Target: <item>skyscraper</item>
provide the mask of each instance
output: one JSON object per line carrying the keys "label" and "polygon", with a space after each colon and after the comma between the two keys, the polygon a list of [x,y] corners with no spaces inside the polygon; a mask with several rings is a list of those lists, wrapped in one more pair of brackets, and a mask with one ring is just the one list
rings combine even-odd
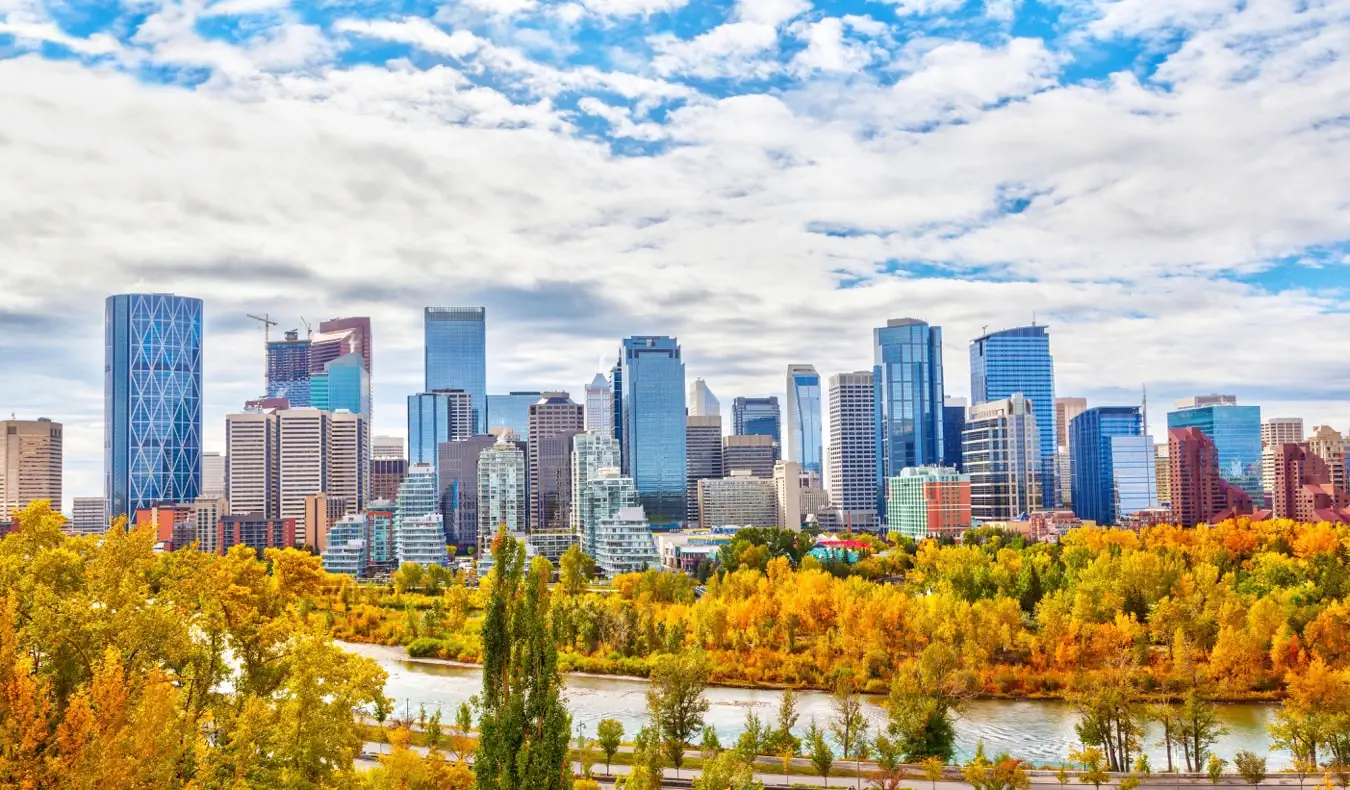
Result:
{"label": "skyscraper", "polygon": [[763,435],[732,435],[722,437],[723,449],[723,476],[729,476],[736,471],[748,471],[752,476],[762,479],[772,479],[773,469],[777,454],[771,437]]}
{"label": "skyscraper", "polygon": [[301,339],[297,330],[293,329],[285,332],[282,340],[269,340],[266,344],[266,393],[268,398],[286,398],[291,405],[301,407],[310,406],[310,356],[311,342],[309,338]]}
{"label": "skyscraper", "polygon": [[72,501],[72,513],[71,528],[77,534],[84,535],[105,533],[109,525],[106,510],[106,501],[101,497],[75,497]]}
{"label": "skyscraper", "polygon": [[1215,445],[1201,429],[1194,427],[1169,429],[1170,485],[1172,520],[1183,527],[1192,527],[1210,520],[1222,506],[1218,502],[1219,467]]}
{"label": "skyscraper", "polygon": [[278,510],[280,519],[293,519],[302,534],[312,534],[305,522],[305,501],[308,496],[329,490],[331,425],[332,416],[326,412],[312,407],[276,411],[278,446]]}
{"label": "skyscraper", "polygon": [[1324,460],[1328,465],[1334,486],[1339,490],[1347,491],[1346,476],[1346,447],[1344,438],[1340,432],[1328,426],[1315,426],[1307,441],[1309,450]]}
{"label": "skyscraper", "polygon": [[[582,497],[590,481],[599,476],[601,469],[614,469],[617,477],[621,464],[621,452],[618,441],[611,435],[598,432],[589,432],[573,437],[573,466],[571,478],[573,489],[573,502],[572,523],[574,531],[583,536],[583,508]],[[637,505],[639,501],[635,499],[631,502],[625,502],[627,506]]]}
{"label": "skyscraper", "polygon": [[425,391],[458,390],[469,393],[473,415],[474,433],[487,434],[485,307],[427,307],[424,312],[425,336]]}
{"label": "skyscraper", "polygon": [[259,411],[226,415],[227,466],[226,471],[226,497],[233,513],[241,515],[256,515],[265,519],[277,518],[278,514],[278,491],[279,481],[277,421],[275,414]]}
{"label": "skyscraper", "polygon": [[1284,444],[1298,444],[1303,442],[1304,421],[1300,418],[1269,418],[1261,423],[1261,434],[1262,456],[1261,460],[1262,488],[1267,495],[1274,492],[1275,472],[1278,457]]}
{"label": "skyscraper", "polygon": [[649,523],[656,525],[679,525],[687,519],[686,498],[687,479],[685,435],[686,428],[685,371],[677,339],[665,336],[634,336],[623,341],[622,378],[623,456],[627,471],[638,489]]}
{"label": "skyscraper", "polygon": [[9,522],[14,512],[24,508],[34,501],[47,500],[54,511],[60,512],[63,507],[63,425],[44,418],[33,420],[0,420],[0,523]]}
{"label": "skyscraper", "polygon": [[594,557],[599,554],[598,535],[601,524],[616,515],[622,508],[640,508],[639,495],[631,478],[622,475],[617,467],[599,467],[580,489],[577,512],[578,536],[583,551]]}
{"label": "skyscraper", "polygon": [[1140,407],[1131,406],[1089,408],[1074,417],[1069,426],[1070,453],[1074,463],[1072,501],[1075,514],[1080,518],[1106,526],[1118,524],[1120,519],[1141,510],[1158,507],[1156,468],[1151,438],[1143,435],[1143,419]]}
{"label": "skyscraper", "polygon": [[1042,509],[1039,434],[1031,402],[1018,392],[1008,399],[973,405],[968,411],[963,443],[965,471],[971,482],[972,517],[977,521],[1012,520]]}
{"label": "skyscraper", "polygon": [[364,362],[364,368],[367,374],[373,374],[373,338],[371,321],[369,317],[341,317],[320,322],[318,329],[320,333],[333,334],[348,332],[353,339],[348,347],[360,355]]}
{"label": "skyscraper", "polygon": [[503,526],[509,533],[524,533],[526,525],[527,510],[526,495],[527,473],[525,456],[514,442],[507,441],[504,437],[481,453],[478,460],[478,549],[480,558],[490,555],[492,539]]}
{"label": "skyscraper", "polygon": [[201,497],[216,499],[225,497],[225,459],[220,452],[204,452],[202,456],[203,465]]}
{"label": "skyscraper", "polygon": [[701,525],[711,528],[729,526],[773,527],[777,525],[778,510],[775,486],[772,479],[758,478],[743,470],[739,470],[725,477],[704,479],[698,482],[698,500]]}
{"label": "skyscraper", "polygon": [[440,443],[467,438],[475,433],[471,395],[461,390],[442,390],[414,394],[407,397],[409,465],[426,464],[434,466],[438,461],[437,448]]}
{"label": "skyscraper", "polygon": [[1056,486],[1057,411],[1054,393],[1054,373],[1048,326],[1033,325],[988,333],[972,341],[970,347],[971,383],[972,400],[977,403],[1001,400],[1019,393],[1030,401],[1039,433],[1041,492],[1047,508],[1055,504],[1058,490]]}
{"label": "skyscraper", "polygon": [[879,514],[884,516],[886,479],[898,475],[903,468],[940,464],[943,457],[944,392],[941,329],[914,318],[889,319],[886,326],[874,330],[874,386],[876,390],[875,432],[878,469],[874,494]]}
{"label": "skyscraper", "polygon": [[732,433],[736,435],[762,435],[772,437],[775,446],[781,446],[781,417],[779,401],[775,395],[767,397],[738,397],[734,399],[732,413],[733,420]]}
{"label": "skyscraper", "polygon": [[603,374],[597,373],[585,390],[585,431],[590,432],[599,432],[612,435],[614,423],[613,401],[614,397],[613,389]]}
{"label": "skyscraper", "polygon": [[131,294],[111,296],[105,302],[105,491],[111,516],[126,515],[159,502],[190,502],[198,498],[201,482],[202,390],[202,300],[168,294]]}
{"label": "skyscraper", "polygon": [[943,458],[942,465],[959,471],[963,470],[962,447],[962,438],[968,405],[966,398],[952,397],[945,397],[943,408]]}
{"label": "skyscraper", "polygon": [[[1056,483],[1056,504],[1060,507],[1072,507],[1073,464],[1069,436],[1069,426],[1072,420],[1087,409],[1086,398],[1076,397],[1055,397]],[[1160,476],[1160,497],[1162,488],[1162,480]]]}
{"label": "skyscraper", "polygon": [[398,436],[378,435],[372,438],[372,454],[374,458],[391,459],[405,459],[403,438]]}
{"label": "skyscraper", "polygon": [[711,390],[703,378],[698,378],[689,386],[688,407],[688,416],[720,416],[721,412],[720,401]]}
{"label": "skyscraper", "polygon": [[823,474],[821,379],[814,366],[803,364],[791,364],[787,368],[786,395],[786,452],[784,457],[801,465],[802,471]]}
{"label": "skyscraper", "polygon": [[529,467],[529,526],[531,531],[570,531],[571,489],[571,454],[573,437],[581,433],[584,426],[584,407],[572,401],[567,392],[544,393],[529,409],[528,463]]}
{"label": "skyscraper", "polygon": [[508,428],[522,441],[527,441],[529,437],[529,409],[545,394],[540,391],[513,391],[507,394],[488,394],[487,399],[488,433],[498,433],[497,429]]}
{"label": "skyscraper", "polygon": [[481,455],[496,443],[491,436],[475,435],[462,440],[442,443],[439,447],[439,467],[438,472],[443,520],[447,543],[457,545],[464,554],[478,545],[478,466]]}
{"label": "skyscraper", "polygon": [[369,375],[364,368],[364,362],[358,354],[350,353],[325,363],[323,371],[310,376],[310,405],[329,411],[344,410],[359,414],[369,423],[371,412],[371,388]]}
{"label": "skyscraper", "polygon": [[332,497],[344,500],[344,509],[342,515],[352,515],[364,511],[370,498],[371,470],[369,426],[362,414],[343,411],[332,413],[330,424],[329,463],[329,482],[325,492]]}
{"label": "skyscraper", "polygon": [[412,466],[400,487],[392,533],[393,552],[398,564],[406,562],[428,565],[448,565],[445,549],[444,531],[439,510],[436,470],[430,465],[418,464]]}
{"label": "skyscraper", "polygon": [[1176,402],[1174,411],[1168,412],[1168,428],[1195,427],[1204,433],[1214,445],[1218,455],[1219,474],[1228,483],[1242,488],[1255,503],[1264,500],[1261,478],[1261,453],[1260,406],[1239,406],[1236,397],[1231,395],[1211,395],[1184,399]]}
{"label": "skyscraper", "polygon": [[848,529],[872,529],[878,525],[877,500],[877,445],[875,431],[876,392],[874,375],[870,370],[832,375],[829,380],[830,434],[829,453],[830,491],[835,503],[839,507],[841,523]]}
{"label": "skyscraper", "polygon": [[688,509],[687,524],[699,525],[698,480],[719,478],[723,476],[723,450],[721,417],[716,415],[702,416],[691,415],[687,419],[686,436],[687,458],[687,505]]}

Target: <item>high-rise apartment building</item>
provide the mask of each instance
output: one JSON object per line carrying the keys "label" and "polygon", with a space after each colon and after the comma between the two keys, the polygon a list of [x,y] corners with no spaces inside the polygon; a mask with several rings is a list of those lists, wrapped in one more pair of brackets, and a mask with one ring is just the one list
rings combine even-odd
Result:
{"label": "high-rise apartment building", "polygon": [[833,375],[829,380],[830,431],[829,456],[830,492],[839,510],[839,518],[846,529],[875,529],[878,525],[877,500],[877,446],[875,430],[876,389],[874,376],[871,370]]}
{"label": "high-rise apartment building", "polygon": [[1169,444],[1165,443],[1154,442],[1154,453],[1155,475],[1157,486],[1157,496],[1159,504],[1170,507],[1171,500]]}
{"label": "high-rise apartment building", "polygon": [[105,308],[105,494],[111,516],[127,515],[158,502],[190,502],[198,497],[201,488],[202,414],[202,300],[168,294],[128,294],[107,297]]}
{"label": "high-rise apartment building", "polygon": [[965,398],[953,397],[945,397],[943,408],[943,439],[942,466],[953,468],[960,472],[963,468],[961,441],[963,434],[968,403]]}
{"label": "high-rise apartment building", "polygon": [[1328,465],[1333,484],[1338,490],[1347,491],[1346,460],[1346,447],[1345,440],[1341,433],[1328,426],[1314,426],[1312,433],[1308,437],[1307,442],[1309,450],[1320,457]]}
{"label": "high-rise apartment building", "polygon": [[647,519],[652,525],[665,526],[682,524],[687,518],[686,488],[687,484],[685,370],[676,338],[661,336],[634,336],[624,340],[622,348],[622,379],[623,457],[626,473],[632,477],[641,497]]}
{"label": "high-rise apartment building", "polygon": [[276,518],[278,514],[279,465],[278,454],[277,418],[275,414],[259,411],[226,415],[226,497],[233,513],[241,515],[258,515],[264,518]]}
{"label": "high-rise apartment building", "polygon": [[26,508],[32,501],[47,500],[54,511],[60,512],[63,507],[63,425],[45,418],[30,421],[13,419],[0,421],[0,524],[9,522],[14,512]]}
{"label": "high-rise apartment building", "polygon": [[475,435],[462,440],[440,444],[438,473],[441,496],[441,509],[447,542],[458,547],[466,554],[478,545],[478,501],[479,459],[482,453],[493,446],[496,441],[492,436]]}
{"label": "high-rise apartment building", "polygon": [[371,465],[369,441],[369,426],[362,414],[345,411],[337,411],[332,414],[330,424],[329,459],[329,474],[327,494],[345,501],[346,508],[342,515],[352,515],[363,511],[371,497]]}
{"label": "high-rise apartment building", "polygon": [[1242,488],[1254,502],[1262,501],[1264,497],[1261,481],[1261,451],[1260,406],[1241,406],[1234,395],[1208,395],[1176,401],[1174,410],[1167,414],[1169,429],[1195,427],[1204,433],[1214,445],[1218,454],[1219,475],[1228,483]]}
{"label": "high-rise apartment building", "polygon": [[412,465],[401,486],[392,525],[392,548],[395,562],[399,565],[408,562],[425,565],[447,565],[448,561],[445,545],[444,529],[441,519],[436,469],[428,463]]}
{"label": "high-rise apartment building", "polygon": [[970,477],[971,487],[972,515],[976,522],[1013,520],[1042,509],[1039,432],[1031,402],[1020,393],[1001,400],[977,404],[969,408],[963,440],[964,471]]}
{"label": "high-rise apartment building", "polygon": [[688,510],[687,523],[691,526],[699,525],[698,484],[700,480],[724,477],[722,423],[719,415],[691,416],[686,420],[687,471],[687,494]]}
{"label": "high-rise apartment building", "polygon": [[721,412],[720,401],[711,390],[703,378],[697,378],[689,387],[688,405],[688,416],[720,416]]}
{"label": "high-rise apartment building", "polygon": [[941,537],[957,537],[972,526],[971,478],[950,467],[927,466],[902,469],[901,474],[887,480],[887,530],[917,540]]}
{"label": "high-rise apartment building", "polygon": [[223,498],[225,494],[225,482],[226,466],[224,456],[218,452],[203,452],[202,457],[202,489],[201,496],[207,498]]}
{"label": "high-rise apartment building", "polygon": [[1304,427],[1302,418],[1269,418],[1261,423],[1261,441],[1262,451],[1261,466],[1263,491],[1268,495],[1274,492],[1275,469],[1283,444],[1298,444],[1304,441]]}
{"label": "high-rise apartment building", "polygon": [[760,479],[772,479],[774,463],[777,459],[777,449],[774,445],[771,437],[764,435],[748,434],[723,436],[723,473],[717,476],[730,476],[732,472],[743,470]]}
{"label": "high-rise apartment building", "polygon": [[614,395],[613,388],[603,374],[597,373],[585,390],[585,432],[595,432],[613,435],[614,425]]}
{"label": "high-rise apartment building", "polygon": [[326,548],[322,555],[323,568],[326,572],[360,578],[366,575],[370,559],[370,549],[365,516],[341,518],[333,527],[329,534]]}
{"label": "high-rise apartment building", "polygon": [[589,432],[573,437],[572,470],[571,481],[573,489],[572,529],[580,536],[583,532],[583,496],[590,481],[600,476],[600,470],[605,469],[619,470],[621,466],[621,450],[618,440],[611,435],[598,432]]}
{"label": "high-rise apartment building", "polygon": [[876,405],[876,454],[878,466],[874,494],[879,514],[884,515],[886,478],[898,475],[903,468],[939,464],[943,456],[944,389],[941,328],[913,318],[890,319],[885,327],[874,329],[874,381]]}
{"label": "high-rise apartment building", "polygon": [[470,398],[474,429],[469,433],[484,434],[488,433],[486,389],[486,350],[485,307],[426,307],[424,314],[425,344],[425,393],[440,390],[458,390],[467,393]]}
{"label": "high-rise apartment building", "polygon": [[785,459],[793,461],[801,465],[803,471],[823,474],[824,453],[822,443],[823,432],[821,378],[813,366],[804,364],[791,364],[787,370]]}
{"label": "high-rise apartment building", "polygon": [[488,433],[499,435],[502,429],[509,429],[522,441],[529,441],[529,410],[545,393],[541,391],[513,391],[504,395],[495,395],[491,394],[487,395]]}
{"label": "high-rise apartment building", "polygon": [[589,476],[580,491],[577,510],[578,536],[583,551],[593,557],[597,557],[601,548],[599,544],[601,524],[627,508],[640,509],[640,497],[632,479],[622,475],[618,467],[601,467],[596,469],[594,474]]}
{"label": "high-rise apartment building", "polygon": [[1072,501],[1074,512],[1079,518],[1106,526],[1117,525],[1121,518],[1142,510],[1156,508],[1158,504],[1156,470],[1152,438],[1143,435],[1143,416],[1139,406],[1105,406],[1084,410],[1071,421],[1069,431],[1071,455],[1074,460]]}
{"label": "high-rise apartment building", "polygon": [[1039,461],[1040,489],[1046,507],[1053,507],[1057,498],[1056,467],[1058,429],[1056,399],[1054,393],[1054,369],[1048,327],[1039,324],[988,333],[972,341],[970,346],[971,388],[972,402],[979,403],[1002,400],[1019,393],[1029,400],[1034,413],[1039,434],[1040,457]]}
{"label": "high-rise apartment building", "polygon": [[570,531],[572,446],[574,437],[584,431],[584,406],[574,402],[566,392],[545,392],[529,410],[529,437],[527,446],[529,473],[529,526],[531,532],[548,531]]}
{"label": "high-rise apartment building", "polygon": [[611,577],[624,573],[640,572],[648,568],[659,567],[660,561],[650,525],[641,506],[619,508],[615,513],[600,520],[596,526],[594,543],[596,566],[604,574]]}
{"label": "high-rise apartment building", "polygon": [[1221,473],[1218,447],[1203,429],[1198,427],[1169,428],[1170,487],[1172,520],[1183,527],[1193,527],[1199,524],[1217,522],[1229,517],[1253,512],[1252,502],[1245,489],[1224,479]]}
{"label": "high-rise apartment building", "polygon": [[203,497],[198,498],[193,504],[193,518],[195,526],[195,538],[199,551],[211,554],[219,553],[219,523],[222,516],[229,515],[228,501],[223,497]]}
{"label": "high-rise apartment building", "polygon": [[760,397],[742,397],[734,398],[732,410],[732,433],[736,435],[761,435],[771,437],[776,447],[781,447],[781,414],[778,396]]}
{"label": "high-rise apartment building", "polygon": [[1350,523],[1350,493],[1336,487],[1332,479],[1332,470],[1328,464],[1305,444],[1285,443],[1276,448],[1272,506],[1274,517],[1292,519],[1302,522],[1315,523],[1325,521],[1333,523]]}
{"label": "high-rise apartment building", "polygon": [[411,465],[422,464],[436,465],[438,458],[439,443],[463,439],[476,433],[471,394],[461,390],[441,390],[408,395],[407,402],[408,460]]}
{"label": "high-rise apartment building", "polygon": [[772,527],[777,525],[777,502],[776,491],[772,479],[754,477],[744,470],[738,470],[723,478],[702,479],[698,482],[699,522],[701,526],[710,528],[732,526]]}
{"label": "high-rise apartment building", "polygon": [[107,531],[109,524],[105,500],[101,497],[75,497],[72,501],[72,513],[71,528],[74,533],[79,535],[102,534]]}
{"label": "high-rise apartment building", "polygon": [[263,558],[266,548],[292,548],[296,542],[296,521],[292,519],[266,518],[256,514],[232,514],[219,517],[217,540],[218,553],[226,554],[232,546],[241,544],[253,548],[259,560]]}
{"label": "high-rise apartment building", "polygon": [[275,413],[277,429],[277,462],[278,500],[277,511],[282,520],[293,520],[304,534],[310,534],[312,525],[305,524],[305,500],[312,494],[329,491],[330,469],[329,459],[332,434],[332,418],[330,413],[311,407],[279,411]]}
{"label": "high-rise apartment building", "polygon": [[490,555],[493,538],[502,527],[511,533],[525,533],[527,521],[527,507],[526,490],[528,473],[525,455],[516,444],[503,437],[480,454],[478,461],[478,548],[480,558]]}

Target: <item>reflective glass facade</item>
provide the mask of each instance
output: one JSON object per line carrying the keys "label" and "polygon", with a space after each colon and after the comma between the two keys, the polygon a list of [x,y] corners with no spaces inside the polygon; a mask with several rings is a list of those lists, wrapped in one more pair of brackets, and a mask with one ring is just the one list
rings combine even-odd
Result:
{"label": "reflective glass facade", "polygon": [[962,434],[964,429],[966,416],[966,405],[964,399],[952,399],[948,398],[943,408],[943,460],[942,465],[959,471],[963,470],[962,449]]}
{"label": "reflective glass facade", "polygon": [[1072,504],[1076,516],[1103,525],[1114,525],[1123,516],[1157,505],[1156,471],[1153,459],[1152,440],[1142,435],[1143,421],[1140,407],[1096,407],[1082,412],[1070,422],[1068,435],[1073,468]]}
{"label": "reflective glass facade", "polygon": [[972,402],[979,403],[1000,400],[1019,392],[1031,402],[1039,432],[1041,488],[1047,504],[1054,504],[1056,488],[1056,414],[1053,361],[1051,354],[1048,326],[1027,326],[990,333],[971,342],[970,353]]}
{"label": "reflective glass facade", "polygon": [[129,514],[157,503],[194,501],[200,493],[202,456],[202,300],[165,294],[133,294],[107,297],[105,305],[105,490],[110,516]]}
{"label": "reflective glass facade", "polygon": [[408,427],[408,460],[410,464],[425,464],[436,468],[439,462],[438,447],[440,443],[463,439],[473,434],[470,396],[460,390],[422,393],[408,396],[407,403]]}
{"label": "reflective glass facade", "polygon": [[485,307],[426,307],[424,313],[425,335],[425,391],[444,390],[461,390],[469,394],[474,415],[474,433],[487,434]]}
{"label": "reflective glass facade", "polygon": [[504,395],[490,395],[486,397],[487,409],[488,431],[499,428],[508,428],[515,432],[519,441],[529,441],[529,408],[540,400],[543,394],[539,391],[514,391]]}
{"label": "reflective glass facade", "polygon": [[1229,403],[1182,408],[1168,413],[1168,429],[1196,427],[1213,442],[1217,450],[1220,476],[1229,483],[1241,487],[1256,503],[1264,500],[1261,477],[1260,406],[1240,406],[1230,401]]}
{"label": "reflective glass facade", "polygon": [[345,410],[364,416],[368,423],[370,416],[370,386],[369,375],[364,367],[364,361],[359,355],[349,354],[326,364],[328,411]]}
{"label": "reflective glass facade", "polygon": [[296,332],[288,330],[284,340],[268,342],[266,346],[266,393],[269,398],[285,397],[293,407],[300,407],[312,405],[310,390],[310,358],[311,344],[308,339],[300,340]]}
{"label": "reflective glass facade", "polygon": [[919,320],[906,318],[889,320],[887,326],[874,330],[874,383],[876,400],[875,423],[878,468],[877,495],[879,515],[884,516],[886,479],[899,475],[903,468],[941,464],[944,453],[944,397],[941,329]]}
{"label": "reflective glass facade", "polygon": [[686,433],[685,370],[679,344],[674,338],[662,336],[634,336],[623,341],[622,374],[623,455],[629,476],[633,478],[650,523],[654,525],[674,525],[684,523],[687,517],[686,498]]}
{"label": "reflective glass facade", "polygon": [[778,398],[774,396],[768,397],[736,397],[733,402],[733,435],[762,435],[771,437],[777,446],[781,441],[781,416]]}
{"label": "reflective glass facade", "polygon": [[800,464],[803,472],[823,473],[821,379],[814,367],[807,365],[790,365],[787,374],[787,394],[786,459]]}

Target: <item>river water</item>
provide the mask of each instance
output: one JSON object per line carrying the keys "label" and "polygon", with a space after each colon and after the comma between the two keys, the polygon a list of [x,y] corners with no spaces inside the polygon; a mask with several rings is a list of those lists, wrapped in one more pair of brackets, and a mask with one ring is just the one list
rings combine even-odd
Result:
{"label": "river water", "polygon": [[[960,758],[970,757],[981,740],[990,756],[1004,751],[1040,765],[1062,762],[1077,742],[1074,726],[1078,718],[1066,703],[1050,701],[975,700],[956,722]],[[439,707],[448,722],[459,704],[481,690],[480,669],[408,661],[401,648],[344,643],[347,650],[376,659],[389,674],[385,693],[398,703],[398,715],[415,714],[424,704],[429,712]],[[644,724],[647,684],[641,679],[566,675],[566,699],[573,716],[574,729],[583,727],[588,737],[594,737],[597,722],[606,717],[621,720],[628,738]],[[1287,767],[1292,759],[1287,753],[1271,751],[1266,726],[1273,718],[1277,707],[1263,704],[1219,705],[1219,717],[1227,730],[1214,751],[1229,761],[1239,749],[1268,755],[1271,770]],[[715,687],[705,691],[711,706],[705,722],[715,728],[723,745],[730,745],[741,734],[747,709],[753,709],[762,720],[774,721],[780,697],[779,691]],[[805,690],[799,694],[799,734],[804,732],[813,716],[823,729],[831,713],[829,694]],[[1166,766],[1160,731],[1151,728],[1145,739],[1154,771],[1162,770]],[[866,710],[875,730],[885,719],[881,698],[868,697]]]}

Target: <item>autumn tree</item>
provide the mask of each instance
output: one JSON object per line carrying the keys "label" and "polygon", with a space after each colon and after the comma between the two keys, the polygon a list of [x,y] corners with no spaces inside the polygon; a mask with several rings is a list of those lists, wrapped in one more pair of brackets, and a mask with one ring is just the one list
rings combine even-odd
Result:
{"label": "autumn tree", "polygon": [[1245,750],[1241,750],[1234,756],[1234,765],[1239,775],[1247,782],[1258,789],[1267,776],[1267,759]]}
{"label": "autumn tree", "polygon": [[897,675],[892,685],[887,707],[889,716],[888,731],[906,759],[913,763],[934,755],[949,763],[955,753],[955,731],[953,719],[974,690],[972,678],[960,669],[958,656],[950,646],[942,643],[934,643],[926,647],[911,670]]}
{"label": "autumn tree", "polygon": [[706,658],[701,652],[688,651],[674,656],[663,656],[653,668],[648,699],[649,715],[668,759],[677,772],[682,765],[686,749],[692,738],[703,726],[709,703],[703,696],[710,669]]}
{"label": "autumn tree", "polygon": [[576,596],[584,592],[594,576],[595,568],[595,561],[583,552],[579,546],[573,544],[560,558],[559,585],[565,595]]}

